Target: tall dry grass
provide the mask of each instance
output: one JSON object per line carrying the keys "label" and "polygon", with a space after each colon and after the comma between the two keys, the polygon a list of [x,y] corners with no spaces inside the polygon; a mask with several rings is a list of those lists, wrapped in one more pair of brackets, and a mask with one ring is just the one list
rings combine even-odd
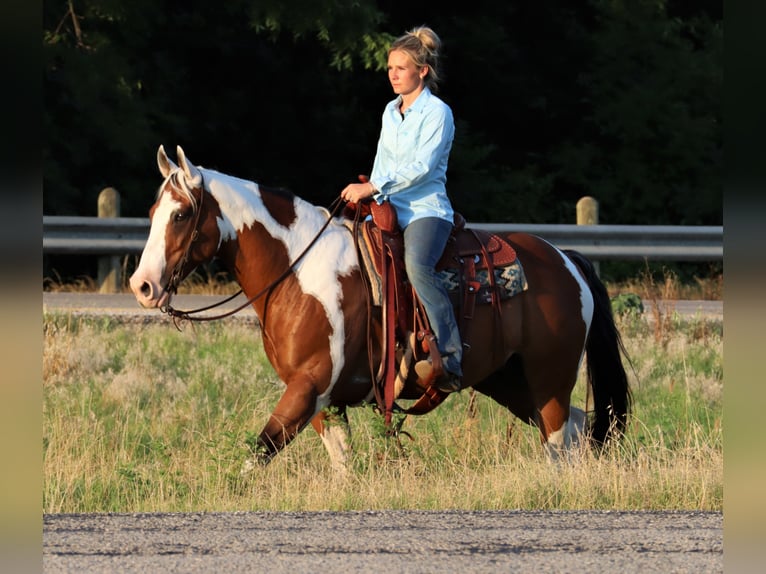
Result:
{"label": "tall dry grass", "polygon": [[[354,453],[348,478],[334,475],[322,443],[309,427],[269,465],[244,479],[238,475],[248,440],[261,429],[281,393],[281,386],[266,359],[255,328],[236,321],[208,323],[178,332],[169,322],[123,324],[110,320],[47,314],[44,320],[43,384],[44,388],[44,512],[109,512],[262,510],[443,509],[722,509],[723,471],[722,432],[722,322],[671,317],[664,324],[663,344],[657,344],[656,326],[646,316],[630,315],[617,319],[634,365],[630,371],[636,410],[625,441],[600,456],[583,447],[569,462],[551,463],[544,455],[536,432],[484,396],[465,391],[451,397],[434,413],[405,420],[400,442],[384,437],[381,418],[369,408],[350,409]],[[588,396],[581,380],[574,392],[574,403],[583,407]]]}

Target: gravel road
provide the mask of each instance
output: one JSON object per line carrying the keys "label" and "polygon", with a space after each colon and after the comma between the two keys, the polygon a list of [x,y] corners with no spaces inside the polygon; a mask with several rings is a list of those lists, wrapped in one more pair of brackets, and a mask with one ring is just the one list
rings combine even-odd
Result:
{"label": "gravel road", "polygon": [[372,511],[368,512],[262,512],[154,514],[44,515],[43,560],[44,572],[232,572],[260,572],[297,574],[307,572],[359,572],[412,573],[449,572],[582,572],[658,573],[681,572],[707,573],[723,571],[723,513],[699,512],[489,511]]}

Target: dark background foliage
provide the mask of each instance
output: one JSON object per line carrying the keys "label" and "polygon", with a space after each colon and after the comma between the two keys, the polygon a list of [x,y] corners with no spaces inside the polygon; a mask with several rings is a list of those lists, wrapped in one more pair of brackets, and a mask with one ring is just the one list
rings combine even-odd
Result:
{"label": "dark background foliage", "polygon": [[280,185],[317,204],[329,205],[345,184],[371,169],[383,105],[393,97],[384,69],[387,41],[418,24],[431,25],[443,39],[444,77],[439,94],[453,107],[458,129],[450,163],[448,189],[456,208],[470,221],[573,223],[577,199],[590,194],[600,202],[601,222],[619,224],[722,225],[722,130],[723,34],[721,1],[476,0],[446,9],[443,2],[386,0],[228,0],[221,2],[193,0],[43,0],[44,109],[43,212],[47,215],[95,215],[97,194],[109,185],[121,191],[123,217],[145,217],[160,181],[154,156],[161,143],[172,153],[179,143],[193,162],[270,185]]}

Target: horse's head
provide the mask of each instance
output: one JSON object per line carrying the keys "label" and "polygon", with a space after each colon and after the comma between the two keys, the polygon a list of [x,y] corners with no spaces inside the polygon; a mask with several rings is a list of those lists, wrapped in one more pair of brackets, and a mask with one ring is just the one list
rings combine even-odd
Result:
{"label": "horse's head", "polygon": [[162,307],[167,301],[170,293],[174,292],[181,281],[197,266],[212,259],[216,255],[221,237],[216,220],[220,213],[217,203],[205,188],[202,171],[188,161],[181,147],[177,147],[178,165],[171,161],[165,153],[164,147],[160,145],[157,157],[158,165],[164,180],[158,191],[157,198],[149,213],[151,220],[150,234],[136,270],[130,279],[130,286],[138,301],[143,307]]}

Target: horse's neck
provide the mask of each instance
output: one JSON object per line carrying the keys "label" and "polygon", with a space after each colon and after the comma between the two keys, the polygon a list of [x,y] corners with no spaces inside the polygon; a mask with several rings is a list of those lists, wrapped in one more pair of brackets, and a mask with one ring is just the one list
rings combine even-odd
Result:
{"label": "horse's neck", "polygon": [[[275,297],[291,302],[309,293],[321,299],[326,291],[331,291],[335,288],[331,283],[338,280],[334,273],[334,261],[347,268],[351,263],[341,241],[337,240],[338,228],[329,229],[322,233],[321,239],[312,244],[322,230],[329,214],[305,201],[290,194],[258,186],[250,182],[228,178],[222,178],[211,186],[211,192],[218,202],[223,217],[219,224],[222,240],[219,257],[234,275],[248,298],[258,297],[254,307],[260,318],[267,299],[272,303]],[[318,296],[313,292],[316,286],[322,291]],[[306,268],[298,270],[303,264]]]}

